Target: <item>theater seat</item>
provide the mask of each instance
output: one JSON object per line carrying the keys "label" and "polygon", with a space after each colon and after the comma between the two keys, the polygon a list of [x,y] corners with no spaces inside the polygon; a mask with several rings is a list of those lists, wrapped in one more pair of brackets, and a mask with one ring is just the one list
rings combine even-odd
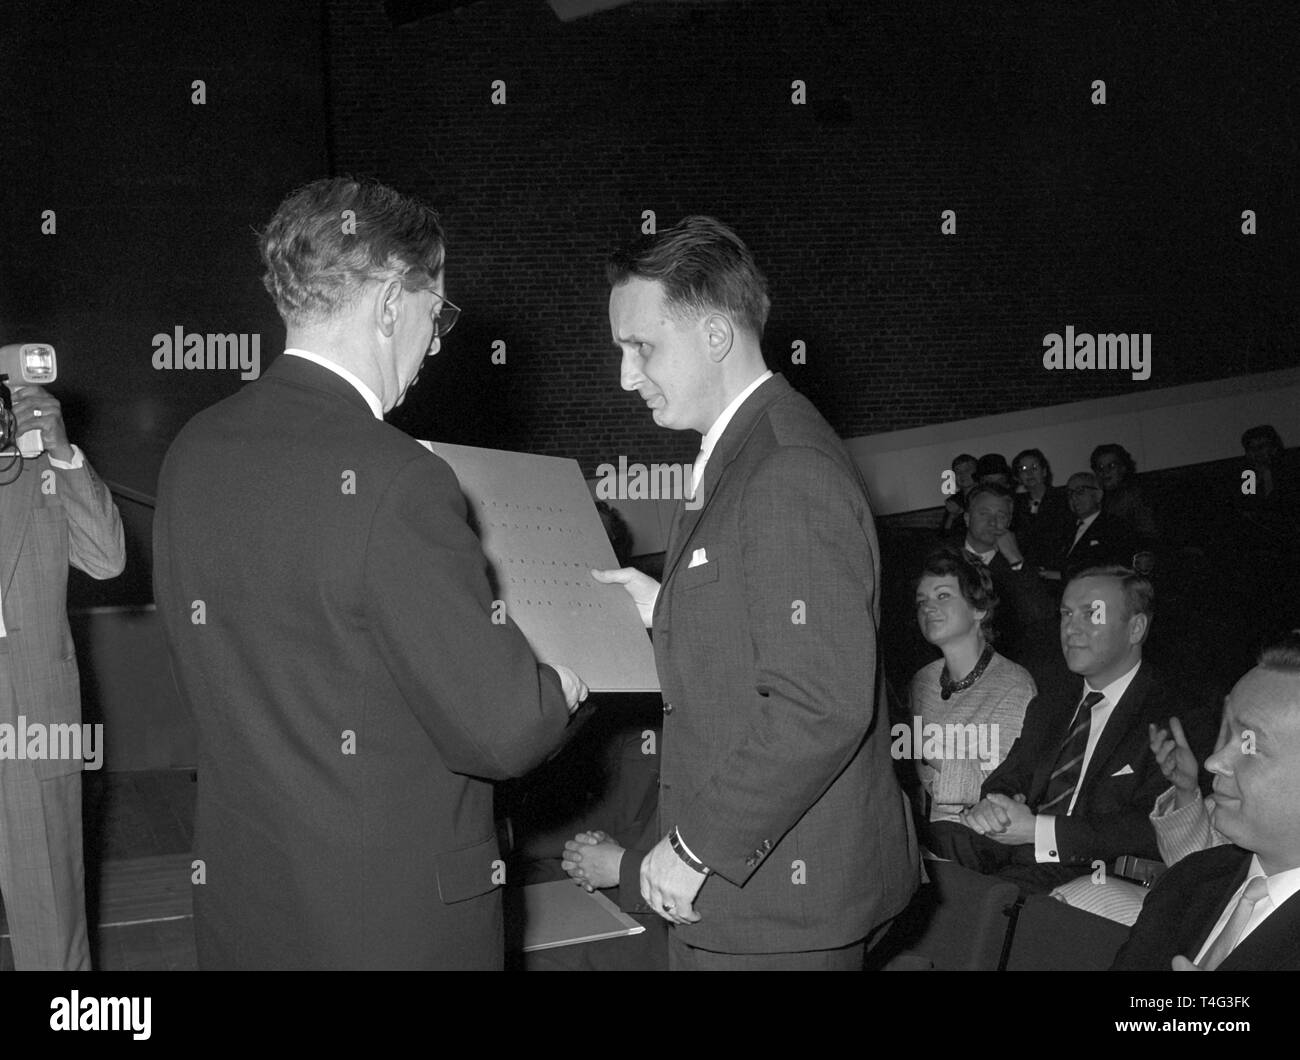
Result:
{"label": "theater seat", "polygon": [[895,954],[884,966],[885,970],[997,970],[1010,925],[1009,915],[1019,892],[1014,884],[964,868],[954,862],[926,861],[925,866],[932,882],[923,886],[885,940]]}
{"label": "theater seat", "polygon": [[1014,924],[1006,971],[1108,970],[1117,952],[1129,935],[1129,927],[1072,906],[1046,895],[1032,895],[1025,899]]}

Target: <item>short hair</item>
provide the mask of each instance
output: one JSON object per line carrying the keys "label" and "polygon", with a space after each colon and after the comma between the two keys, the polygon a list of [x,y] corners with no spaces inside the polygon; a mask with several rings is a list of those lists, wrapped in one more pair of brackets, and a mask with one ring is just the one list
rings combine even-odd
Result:
{"label": "short hair", "polygon": [[980,622],[981,628],[987,641],[991,644],[997,635],[993,627],[993,618],[1000,600],[995,593],[991,574],[983,564],[970,561],[961,550],[948,546],[944,546],[933,550],[924,558],[921,571],[914,583],[914,591],[925,576],[945,577],[955,576],[961,596],[974,610],[987,612]]}
{"label": "short hair", "polygon": [[1270,442],[1276,449],[1280,450],[1284,449],[1279,433],[1271,424],[1261,424],[1246,430],[1241,437],[1241,445],[1244,451],[1253,441],[1264,440]]}
{"label": "short hair", "polygon": [[1289,674],[1295,676],[1300,676],[1300,629],[1296,629],[1263,648],[1258,657],[1257,665],[1261,668]]}
{"label": "short hair", "polygon": [[733,230],[712,217],[693,214],[672,227],[642,237],[610,254],[605,271],[611,286],[618,286],[634,278],[656,281],[663,285],[665,305],[679,318],[722,310],[731,315],[736,322],[761,340],[770,308],[767,282],[746,245]]}
{"label": "short hair", "polygon": [[1150,579],[1128,567],[1116,564],[1093,566],[1080,571],[1071,578],[1070,582],[1092,577],[1108,577],[1118,579],[1121,583],[1128,619],[1140,613],[1146,615],[1149,621],[1153,618],[1155,598],[1154,586]]}
{"label": "short hair", "polygon": [[1014,492],[1009,488],[994,482],[977,483],[966,496],[966,510],[970,511],[973,507],[978,496],[985,494],[990,494],[1006,500],[1014,506]]}
{"label": "short hair", "polygon": [[952,459],[950,466],[951,470],[956,471],[958,465],[966,463],[978,466],[978,458],[968,453],[961,453]]}
{"label": "short hair", "polygon": [[999,453],[989,453],[977,460],[976,478],[993,474],[1001,474],[1013,478],[1011,469],[1003,455]]}
{"label": "short hair", "polygon": [[299,188],[282,202],[260,237],[260,250],[266,269],[262,281],[287,325],[302,326],[329,320],[354,303],[367,281],[399,279],[408,291],[430,286],[442,272],[445,253],[444,234],[435,210],[375,180],[337,177],[318,180]]}
{"label": "short hair", "polygon": [[1012,462],[1013,472],[1025,458],[1032,457],[1038,460],[1043,470],[1043,477],[1046,484],[1050,486],[1052,482],[1052,472],[1050,464],[1043,452],[1035,447],[1024,450],[1017,454]]}
{"label": "short hair", "polygon": [[1136,475],[1136,465],[1133,458],[1126,448],[1117,443],[1105,443],[1094,448],[1090,457],[1090,466],[1095,469],[1098,461],[1101,457],[1108,454],[1116,456],[1125,469],[1128,476]]}

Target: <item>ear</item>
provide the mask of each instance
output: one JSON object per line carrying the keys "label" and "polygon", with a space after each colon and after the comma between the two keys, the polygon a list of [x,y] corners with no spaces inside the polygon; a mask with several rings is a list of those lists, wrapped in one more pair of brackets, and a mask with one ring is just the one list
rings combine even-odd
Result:
{"label": "ear", "polygon": [[701,323],[707,346],[709,359],[716,364],[722,362],[734,346],[735,334],[733,324],[723,313],[711,313]]}
{"label": "ear", "polygon": [[1145,635],[1149,625],[1149,616],[1145,614],[1136,614],[1131,618],[1129,628],[1129,640],[1130,644],[1136,644],[1141,642]]}
{"label": "ear", "polygon": [[374,295],[373,311],[376,328],[386,337],[392,337],[395,331],[397,321],[400,315],[400,303],[403,291],[401,281],[395,278],[380,284]]}

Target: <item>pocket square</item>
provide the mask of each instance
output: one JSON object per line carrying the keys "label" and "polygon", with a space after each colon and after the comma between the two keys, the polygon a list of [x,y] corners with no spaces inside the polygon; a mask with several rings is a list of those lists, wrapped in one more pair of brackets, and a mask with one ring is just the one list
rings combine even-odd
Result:
{"label": "pocket square", "polygon": [[700,548],[694,550],[690,561],[688,565],[688,569],[707,564],[709,562],[704,548]]}
{"label": "pocket square", "polygon": [[1134,774],[1134,770],[1130,764],[1126,764],[1125,766],[1110,776],[1115,777]]}

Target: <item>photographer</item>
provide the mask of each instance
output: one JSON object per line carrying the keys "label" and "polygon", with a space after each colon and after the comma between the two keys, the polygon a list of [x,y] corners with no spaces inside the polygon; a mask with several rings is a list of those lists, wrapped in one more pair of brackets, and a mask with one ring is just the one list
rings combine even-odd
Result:
{"label": "photographer", "polygon": [[[81,450],[69,442],[59,402],[41,387],[16,385],[0,416],[0,724],[17,733],[23,718],[27,727],[81,724],[79,679],[66,610],[68,563],[100,580],[120,574],[125,562],[123,527],[108,489],[95,475]],[[84,890],[81,811],[81,759],[19,756],[19,748],[0,745],[0,885],[17,969],[90,970]],[[0,361],[0,372],[20,380],[22,375]],[[19,453],[18,439],[31,457]]]}

